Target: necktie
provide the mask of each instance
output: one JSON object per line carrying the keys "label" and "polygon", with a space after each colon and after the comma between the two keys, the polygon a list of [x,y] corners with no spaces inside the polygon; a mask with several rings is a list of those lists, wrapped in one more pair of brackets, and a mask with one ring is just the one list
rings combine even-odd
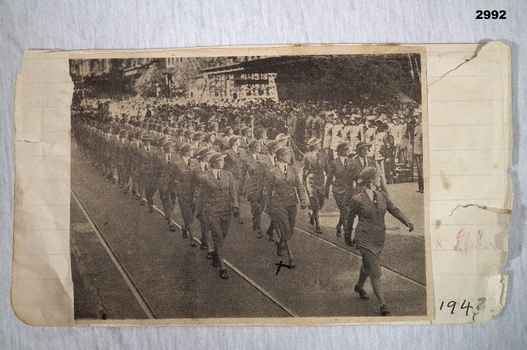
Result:
{"label": "necktie", "polygon": [[217,174],[217,180],[220,181],[220,172],[218,169]]}
{"label": "necktie", "polygon": [[207,172],[208,168],[207,169],[207,165],[204,165],[204,172]]}
{"label": "necktie", "polygon": [[287,167],[288,166],[284,165],[284,173],[287,177]]}
{"label": "necktie", "polygon": [[373,202],[376,208],[377,206],[378,208],[378,199],[376,191],[373,191]]}
{"label": "necktie", "polygon": [[188,167],[190,167],[191,163],[191,159],[189,159],[188,162]]}

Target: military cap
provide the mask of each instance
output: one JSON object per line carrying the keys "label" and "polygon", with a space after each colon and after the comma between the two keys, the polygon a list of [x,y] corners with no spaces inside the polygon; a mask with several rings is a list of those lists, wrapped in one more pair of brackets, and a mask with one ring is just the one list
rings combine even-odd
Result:
{"label": "military cap", "polygon": [[239,136],[235,135],[231,137],[229,141],[229,147],[233,147],[234,143],[239,139]]}
{"label": "military cap", "polygon": [[372,167],[365,167],[360,173],[358,178],[358,182],[363,184],[370,183],[371,183],[375,176],[378,172],[377,169],[376,169]]}
{"label": "military cap", "polygon": [[220,160],[223,160],[225,157],[225,155],[218,152],[215,152],[210,156],[209,163],[213,164]]}
{"label": "military cap", "polygon": [[251,140],[248,145],[248,147],[250,150],[254,150],[259,143],[258,140]]}
{"label": "military cap", "polygon": [[275,153],[276,151],[280,146],[276,140],[272,140],[267,143],[267,147],[268,149],[271,153]]}
{"label": "military cap", "polygon": [[208,155],[212,154],[214,151],[208,148],[201,148],[198,152],[196,156],[196,157],[198,160],[202,160]]}
{"label": "military cap", "polygon": [[192,140],[202,140],[204,136],[204,133],[200,131],[195,132],[192,136]]}
{"label": "military cap", "polygon": [[337,147],[337,152],[339,152],[345,149],[348,149],[350,145],[349,144],[348,142],[344,142],[340,143]]}
{"label": "military cap", "polygon": [[279,158],[283,156],[285,154],[289,152],[293,152],[294,151],[290,148],[288,147],[279,147],[276,151],[276,156]]}
{"label": "military cap", "polygon": [[316,137],[312,137],[312,139],[311,137],[307,143],[307,147],[311,147],[317,145],[315,144],[321,143],[322,140]]}
{"label": "military cap", "polygon": [[363,141],[359,142],[356,146],[356,151],[360,150],[362,148],[367,147],[371,147],[372,145],[367,143]]}
{"label": "military cap", "polygon": [[283,133],[279,133],[275,138],[275,140],[279,142],[284,141],[290,138],[290,136]]}
{"label": "military cap", "polygon": [[191,148],[191,144],[187,143],[183,143],[179,148],[178,152],[181,154],[184,154],[188,152]]}
{"label": "military cap", "polygon": [[161,144],[161,148],[166,152],[167,152],[174,149],[175,144],[169,140],[167,140]]}

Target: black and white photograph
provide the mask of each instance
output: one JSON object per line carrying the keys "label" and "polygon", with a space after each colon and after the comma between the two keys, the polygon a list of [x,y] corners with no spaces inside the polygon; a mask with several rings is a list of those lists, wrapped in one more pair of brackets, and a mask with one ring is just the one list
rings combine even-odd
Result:
{"label": "black and white photograph", "polygon": [[72,57],[68,62],[74,87],[71,108],[71,175],[70,238],[75,320],[121,320],[174,319],[191,324],[194,319],[207,324],[234,324],[245,319],[258,319],[259,324],[281,324],[290,318],[353,319],[428,320],[434,316],[430,303],[431,289],[427,213],[427,126],[424,56],[420,50],[399,52],[393,48],[387,52],[317,55],[210,56],[166,55],[92,58]]}

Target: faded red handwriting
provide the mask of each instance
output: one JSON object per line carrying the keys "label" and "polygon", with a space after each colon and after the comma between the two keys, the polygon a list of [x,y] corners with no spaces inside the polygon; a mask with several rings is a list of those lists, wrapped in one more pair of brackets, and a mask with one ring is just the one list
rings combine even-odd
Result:
{"label": "faded red handwriting", "polygon": [[454,241],[446,242],[442,239],[436,241],[437,247],[441,249],[450,249],[450,247],[457,252],[461,252],[469,250],[486,249],[497,249],[489,240],[488,242],[487,238],[482,230],[479,230],[475,233],[465,229],[461,229],[457,234]]}

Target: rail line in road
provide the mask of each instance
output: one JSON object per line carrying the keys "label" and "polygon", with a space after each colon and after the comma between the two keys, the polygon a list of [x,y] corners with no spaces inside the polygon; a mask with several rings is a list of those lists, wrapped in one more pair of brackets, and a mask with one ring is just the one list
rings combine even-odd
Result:
{"label": "rail line in road", "polygon": [[[102,232],[98,227],[77,196],[75,192],[71,188],[71,193],[92,227],[95,234],[126,283],[140,306],[143,310],[148,318],[153,319],[158,318],[155,312],[131,276],[117,256]],[[262,294],[292,317],[300,317],[299,314],[279,300],[268,291],[248,276],[243,271],[227,260],[225,260],[226,265]],[[319,235],[302,228],[297,225],[295,228],[304,234],[313,236],[318,240],[322,242],[354,256],[360,258],[360,254],[351,251]],[[420,287],[426,288],[426,285],[391,268],[383,266],[383,268],[395,274],[405,280]],[[155,205],[156,212],[164,217],[165,213]],[[172,223],[182,230],[181,224],[173,220]],[[245,202],[241,202],[245,207],[250,205]],[[195,239],[200,245],[202,241]]]}
{"label": "rail line in road", "polygon": [[[299,317],[299,315],[291,309],[282,303],[261,286],[245,274],[226,259],[224,259],[225,264],[249,283],[282,309],[286,312],[293,317]],[[155,205],[153,207],[157,212],[163,216],[165,216],[164,212]],[[178,223],[172,219],[172,223],[178,227],[181,231],[182,226]],[[194,240],[199,244],[203,243],[197,238]]]}
{"label": "rail line in road", "polygon": [[70,188],[73,197],[81,210],[90,224],[98,239],[108,254],[110,258],[121,275],[137,301],[149,319],[156,319],[158,318],[154,311],[144,296],[135,283],[126,269],[120,261],[100,230],[77,196],[75,192]]}

